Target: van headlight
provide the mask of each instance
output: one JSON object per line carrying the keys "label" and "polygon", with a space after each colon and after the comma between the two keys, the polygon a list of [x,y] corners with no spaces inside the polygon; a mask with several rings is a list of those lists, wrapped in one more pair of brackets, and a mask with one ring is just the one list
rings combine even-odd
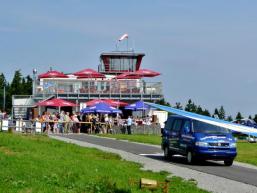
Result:
{"label": "van headlight", "polygon": [[208,143],[206,142],[196,142],[195,145],[201,147],[208,147]]}
{"label": "van headlight", "polygon": [[236,148],[236,143],[230,143],[230,147],[232,148]]}

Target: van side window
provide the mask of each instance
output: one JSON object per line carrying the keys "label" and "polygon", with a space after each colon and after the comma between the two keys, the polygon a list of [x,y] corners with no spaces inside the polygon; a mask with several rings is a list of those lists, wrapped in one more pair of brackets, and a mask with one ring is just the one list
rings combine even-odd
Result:
{"label": "van side window", "polygon": [[182,132],[183,134],[187,134],[191,133],[191,121],[187,120],[188,121],[185,121],[182,128]]}
{"label": "van side window", "polygon": [[180,119],[176,119],[174,122],[172,127],[172,131],[178,131],[176,132],[180,131],[182,124],[183,121]]}
{"label": "van side window", "polygon": [[171,118],[168,118],[168,119],[165,124],[165,129],[170,130],[171,130],[173,121],[175,119]]}

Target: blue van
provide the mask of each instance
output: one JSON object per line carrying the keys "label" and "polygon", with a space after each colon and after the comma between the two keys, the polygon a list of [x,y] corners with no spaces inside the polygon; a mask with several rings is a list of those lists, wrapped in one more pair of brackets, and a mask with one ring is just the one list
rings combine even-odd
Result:
{"label": "blue van", "polygon": [[173,116],[169,116],[165,124],[165,127],[162,132],[162,148],[164,151],[164,155],[166,159],[170,159],[174,154],[178,154],[186,156],[188,164],[196,163],[198,159],[199,160],[223,160],[226,166],[231,166],[233,163],[233,161],[237,154],[236,146],[236,142],[232,135],[230,131],[224,128],[216,126],[199,121],[184,117],[175,115],[171,115]]}

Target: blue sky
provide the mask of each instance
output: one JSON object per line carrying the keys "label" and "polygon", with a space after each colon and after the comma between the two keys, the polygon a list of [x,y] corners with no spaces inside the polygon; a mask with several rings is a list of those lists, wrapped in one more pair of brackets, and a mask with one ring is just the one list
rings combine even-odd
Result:
{"label": "blue sky", "polygon": [[229,114],[235,115],[238,110],[246,116],[257,113],[257,1],[251,0],[217,0],[213,1],[199,0],[172,1],[142,0],[122,1],[114,0],[104,1],[96,0],[92,1],[80,0],[47,0],[41,1],[33,0],[11,1],[0,1],[0,72],[4,72],[8,79],[11,79],[15,70],[20,69],[24,75],[31,74],[33,68],[37,68],[39,72],[46,72],[50,67],[66,72],[72,72],[87,68],[97,68],[99,61],[99,54],[104,51],[112,51],[115,47],[115,41],[124,33],[128,33],[130,37],[130,44],[135,46],[136,51],[146,53],[142,66],[151,69],[161,72],[162,76],[155,79],[163,81],[165,98],[172,103],[179,101],[184,105],[190,97],[196,103],[213,111],[215,107],[223,105]]}

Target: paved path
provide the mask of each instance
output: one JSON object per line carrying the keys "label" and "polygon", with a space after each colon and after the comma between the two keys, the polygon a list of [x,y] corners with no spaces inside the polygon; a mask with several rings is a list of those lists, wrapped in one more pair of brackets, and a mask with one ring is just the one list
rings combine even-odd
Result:
{"label": "paved path", "polygon": [[[241,186],[240,187],[244,184],[248,184],[256,188],[253,192],[257,191],[256,186],[257,188],[257,169],[254,167],[250,168],[239,166],[236,164],[230,167],[224,166],[223,163],[215,162],[205,162],[200,165],[187,165],[185,159],[182,157],[177,157],[171,162],[167,162],[163,159],[163,155],[162,150],[158,146],[134,143],[118,140],[99,137],[94,136],[84,135],[68,134],[70,135],[63,135],[62,137],[91,144],[95,144],[95,145],[113,149],[120,150],[133,154],[149,158],[157,161],[164,164],[168,164],[171,166],[177,166],[190,169],[195,171],[212,175],[216,176],[235,181],[240,182]],[[229,190],[224,192],[230,192]],[[251,190],[246,192],[252,192]]]}

